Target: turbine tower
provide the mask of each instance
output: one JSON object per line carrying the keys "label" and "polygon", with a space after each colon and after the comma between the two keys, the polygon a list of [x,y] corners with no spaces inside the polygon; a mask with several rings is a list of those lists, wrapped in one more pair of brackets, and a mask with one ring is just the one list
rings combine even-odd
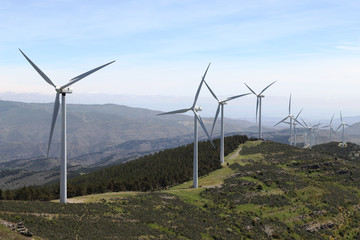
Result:
{"label": "turbine tower", "polygon": [[214,144],[212,143],[211,138],[206,129],[201,117],[198,113],[198,112],[202,110],[202,108],[195,105],[199,96],[200,91],[206,75],[210,65],[210,62],[203,76],[199,86],[197,90],[193,104],[190,108],[183,109],[157,114],[158,115],[163,115],[180,113],[184,113],[190,111],[194,112],[194,146],[193,167],[193,188],[198,188],[198,134],[197,123],[199,122],[202,128],[208,137],[210,141],[214,148],[215,148]]}
{"label": "turbine tower", "polygon": [[[262,133],[261,116],[262,98],[266,97],[263,95],[262,94],[272,85],[277,81],[274,81],[265,88],[258,94],[256,94],[245,82],[245,84],[250,91],[257,97],[256,114],[256,121],[257,121],[259,115],[259,126],[258,138],[261,139],[262,139]],[[258,113],[259,111],[259,114]]]}
{"label": "turbine tower", "polygon": [[335,132],[333,128],[332,121],[333,123],[334,113],[333,115],[329,124],[329,125],[322,127],[323,128],[329,128],[330,142],[332,142],[332,133],[336,133]]}
{"label": "turbine tower", "polygon": [[116,61],[110,62],[98,67],[91,70],[71,79],[69,82],[59,87],[54,84],[47,75],[46,75],[19,49],[22,54],[26,59],[41,76],[47,83],[51,85],[55,88],[56,94],[54,105],[51,127],[48,145],[47,156],[48,158],[52,137],[53,133],[59,109],[60,104],[59,100],[60,94],[62,100],[61,107],[62,111],[61,116],[62,114],[61,142],[61,155],[60,178],[60,203],[67,203],[67,156],[66,133],[66,105],[65,96],[72,93],[70,86],[91,74],[112,63]]}
{"label": "turbine tower", "polygon": [[213,96],[218,102],[218,107],[215,116],[211,132],[210,136],[212,136],[214,128],[216,122],[220,111],[221,111],[221,127],[220,146],[220,163],[223,164],[224,162],[224,105],[226,105],[228,101],[241,97],[251,94],[252,93],[248,93],[234,96],[226,98],[225,100],[219,100],[218,98],[212,90],[205,80],[204,81],[207,87]]}
{"label": "turbine tower", "polygon": [[341,110],[340,112],[340,114],[341,124],[339,126],[336,130],[337,132],[340,128],[341,126],[342,128],[342,142],[341,146],[344,147],[345,147],[344,136],[344,130],[345,126],[352,127],[343,121]]}

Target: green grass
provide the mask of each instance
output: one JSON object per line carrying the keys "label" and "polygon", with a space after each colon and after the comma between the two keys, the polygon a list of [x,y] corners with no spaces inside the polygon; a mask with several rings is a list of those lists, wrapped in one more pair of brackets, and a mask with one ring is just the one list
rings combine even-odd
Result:
{"label": "green grass", "polygon": [[[151,223],[147,224],[149,227],[157,230],[161,232],[165,232],[174,237],[174,238],[176,237],[178,239],[184,240],[188,240],[189,238],[184,237],[177,234],[173,231],[158,224],[154,223]],[[145,236],[141,239],[146,239],[146,236]]]}

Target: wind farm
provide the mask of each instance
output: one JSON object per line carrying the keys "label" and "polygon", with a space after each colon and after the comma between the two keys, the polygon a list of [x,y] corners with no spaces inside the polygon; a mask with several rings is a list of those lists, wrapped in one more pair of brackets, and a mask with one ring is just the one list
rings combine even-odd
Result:
{"label": "wind farm", "polygon": [[105,2],[51,1],[43,2],[31,0],[22,2],[8,1],[0,6],[0,26],[3,31],[0,47],[0,195],[0,239],[62,240],[67,239],[188,239],[214,240],[263,239],[360,239],[360,117],[358,88],[360,75],[358,64],[360,45],[357,40],[360,6],[356,1],[294,2],[266,1],[247,2],[193,1],[111,1]]}

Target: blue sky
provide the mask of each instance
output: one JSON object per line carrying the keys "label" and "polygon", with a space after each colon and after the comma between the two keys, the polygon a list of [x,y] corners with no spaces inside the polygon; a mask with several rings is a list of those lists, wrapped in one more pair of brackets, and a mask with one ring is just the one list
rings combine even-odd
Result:
{"label": "blue sky", "polygon": [[[292,92],[295,112],[305,107],[304,116],[323,117],[343,110],[344,115],[360,115],[359,101],[360,77],[360,1],[279,1],[275,0],[257,1],[189,1],[185,0],[163,1],[16,1],[0,1],[0,76],[1,80],[0,95],[5,92],[51,94],[50,100],[54,92],[51,86],[41,79],[19,52],[20,47],[54,82],[60,84],[85,71],[115,59],[115,63],[74,85],[74,100],[76,95],[93,93],[153,98],[154,106],[144,103],[144,107],[163,110],[172,110],[190,105],[201,77],[208,63],[212,62],[207,80],[221,98],[246,92],[244,81],[258,92],[273,80],[278,82],[267,91],[264,114],[269,116],[286,115],[288,96]],[[235,118],[239,112],[246,116],[253,116],[255,98],[248,97],[243,102],[237,101],[229,111]],[[210,94],[203,90],[202,97],[204,103],[210,99]],[[158,104],[156,99],[168,99],[168,103]],[[141,106],[141,100],[137,100],[135,105]],[[103,103],[105,99],[98,99],[99,103]],[[131,101],[124,103],[131,106]],[[239,106],[244,110],[238,111]]]}

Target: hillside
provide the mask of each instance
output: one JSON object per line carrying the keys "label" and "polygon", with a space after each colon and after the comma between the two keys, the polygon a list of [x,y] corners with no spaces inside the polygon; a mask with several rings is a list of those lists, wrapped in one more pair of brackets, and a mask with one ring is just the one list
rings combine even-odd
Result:
{"label": "hillside", "polygon": [[[162,141],[166,148],[170,148],[165,142],[173,143],[172,148],[192,141],[193,135],[193,117],[185,114],[161,116],[155,116],[160,112],[147,109],[130,107],[112,104],[96,105],[67,104],[67,112],[68,154],[70,164],[73,159],[84,155],[95,154],[93,158],[102,157],[101,153],[110,149],[120,149],[117,153],[119,158],[127,158],[130,153],[143,155],[142,152],[153,152],[161,150],[148,144],[144,146],[141,141]],[[10,161],[16,159],[27,159],[46,155],[52,112],[53,104],[12,102],[0,100],[0,162]],[[233,132],[243,131],[254,124],[246,121],[225,119],[225,130]],[[60,149],[60,115],[59,113],[49,156],[58,158]],[[214,119],[204,118],[205,123],[209,130]],[[101,159],[95,159],[91,162],[78,161],[79,164],[91,164]],[[122,144],[126,145],[127,151],[121,155],[123,148]],[[203,131],[199,131],[200,137],[204,137]],[[215,136],[219,131],[219,127],[216,127]]]}
{"label": "hillside", "polygon": [[[71,179],[71,175],[68,176],[68,197],[78,196],[111,191],[143,191],[165,189],[191,179],[193,175],[193,144],[188,144],[183,146],[148,155],[122,164],[117,164],[99,169],[95,171],[87,172],[83,169],[78,170],[78,176]],[[38,184],[43,186],[32,186],[32,184],[10,191],[7,188],[3,195],[0,191],[0,196],[8,200],[47,200],[59,198],[59,180],[53,184],[48,185]],[[207,174],[221,167],[219,160],[219,148],[213,148],[209,141],[199,142],[198,159],[198,168],[199,176]],[[231,152],[241,144],[249,139],[245,136],[236,135],[227,137],[226,136],[224,148],[226,154]],[[16,171],[2,171],[4,179],[21,174],[25,174],[20,170]],[[217,138],[213,143],[218,147],[221,142]],[[31,178],[32,175],[26,176],[25,177]],[[59,175],[50,176],[53,178]]]}
{"label": "hillside", "polygon": [[360,211],[359,193],[360,181],[360,164],[355,161],[350,161],[308,149],[301,149],[273,142],[247,142],[224,159],[227,163],[222,168],[200,178],[199,183],[200,189],[189,188],[191,181],[166,190],[151,192],[124,192],[85,196],[70,200],[79,203],[62,205],[58,203],[45,202],[0,201],[0,218],[15,222],[22,221],[36,235],[49,239],[360,239]]}

